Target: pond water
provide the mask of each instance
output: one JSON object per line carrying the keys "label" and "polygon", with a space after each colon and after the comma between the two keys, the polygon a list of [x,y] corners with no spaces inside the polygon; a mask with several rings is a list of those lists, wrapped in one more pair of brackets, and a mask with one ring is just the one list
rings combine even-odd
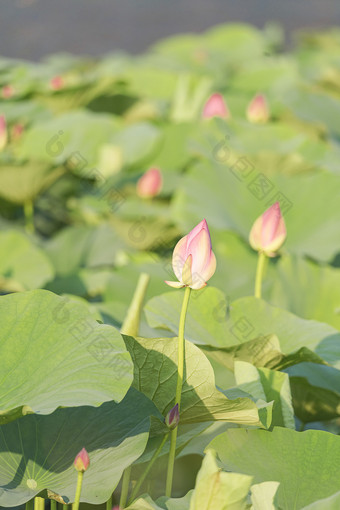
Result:
{"label": "pond water", "polygon": [[119,49],[135,53],[142,51],[155,41],[171,34],[190,31],[199,32],[219,23],[241,21],[254,24],[260,27],[273,20],[282,24],[288,36],[294,30],[302,27],[323,28],[340,24],[340,0],[236,0],[72,0],[1,0],[0,13],[0,52],[3,56],[32,59],[38,59],[51,52],[68,51],[77,54],[97,55]]}

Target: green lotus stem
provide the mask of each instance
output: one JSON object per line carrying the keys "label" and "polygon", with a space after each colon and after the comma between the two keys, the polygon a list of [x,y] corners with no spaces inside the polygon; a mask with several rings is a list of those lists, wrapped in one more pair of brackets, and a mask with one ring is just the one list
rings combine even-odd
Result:
{"label": "green lotus stem", "polygon": [[140,321],[140,317],[147,288],[149,283],[150,277],[147,273],[141,273],[130,305],[122,326],[121,329],[121,333],[126,334],[124,335],[134,336],[138,335]]}
{"label": "green lotus stem", "polygon": [[168,432],[163,438],[160,444],[157,449],[154,453],[152,457],[142,475],[139,479],[133,490],[130,499],[129,497],[128,505],[129,505],[133,502],[137,495],[142,485],[150,471],[152,467],[159,455],[169,436]]}
{"label": "green lotus stem", "polygon": [[[191,288],[187,286],[185,290],[179,324],[178,341],[178,362],[177,383],[176,390],[175,405],[178,404],[178,410],[180,411],[182,387],[184,370],[185,348],[184,335],[185,323],[188,306],[191,290]],[[170,446],[166,485],[166,491],[165,493],[166,497],[171,497],[173,478],[174,465],[176,450],[177,434],[178,426],[171,431]]]}
{"label": "green lotus stem", "polygon": [[51,499],[50,502],[50,510],[57,510],[57,501],[53,499]]}
{"label": "green lotus stem", "polygon": [[112,493],[111,495],[106,502],[106,510],[112,510]]}
{"label": "green lotus stem", "polygon": [[125,469],[124,472],[122,482],[121,495],[119,505],[120,509],[124,509],[126,506],[130,482],[131,470],[132,466],[131,465]]}
{"label": "green lotus stem", "polygon": [[79,508],[81,492],[84,474],[84,471],[78,471],[78,475],[76,491],[75,498],[72,508],[74,510],[78,510]]}
{"label": "green lotus stem", "polygon": [[39,497],[35,497],[34,500],[34,510],[44,510],[45,505],[45,501],[44,498]]}
{"label": "green lotus stem", "polygon": [[32,500],[26,502],[25,506],[25,510],[34,510],[34,499],[30,499]]}
{"label": "green lotus stem", "polygon": [[263,277],[264,269],[266,258],[266,256],[264,252],[260,251],[258,256],[258,260],[256,272],[255,287],[255,297],[257,298],[261,298],[262,281]]}
{"label": "green lotus stem", "polygon": [[26,232],[32,234],[35,232],[34,221],[34,210],[33,201],[31,200],[27,200],[24,204],[24,206],[25,226]]}

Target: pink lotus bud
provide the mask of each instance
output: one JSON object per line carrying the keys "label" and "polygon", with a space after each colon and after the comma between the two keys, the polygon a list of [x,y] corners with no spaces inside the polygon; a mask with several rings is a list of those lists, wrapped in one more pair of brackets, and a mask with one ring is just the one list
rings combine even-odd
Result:
{"label": "pink lotus bud", "polygon": [[280,208],[279,202],[276,202],[261,215],[254,223],[250,233],[249,240],[251,246],[255,250],[264,252],[268,257],[273,257],[285,241],[287,233],[284,220]]}
{"label": "pink lotus bud", "polygon": [[167,414],[165,418],[165,423],[168,427],[169,429],[173,429],[177,427],[179,422],[179,409],[178,402]]}
{"label": "pink lotus bud", "polygon": [[269,107],[265,96],[261,94],[257,94],[251,101],[248,106],[246,111],[248,121],[254,123],[266,123],[269,119],[270,116]]}
{"label": "pink lotus bud", "polygon": [[120,505],[116,505],[112,507],[112,510],[121,510],[119,506]]}
{"label": "pink lotus bud", "polygon": [[137,193],[140,197],[145,198],[150,198],[155,196],[159,194],[161,190],[163,182],[161,171],[157,168],[151,168],[145,172],[143,176],[138,180],[137,185]]}
{"label": "pink lotus bud", "polygon": [[1,115],[0,118],[0,151],[2,151],[5,147],[7,143],[8,137],[7,131],[7,127],[6,120],[4,115]]}
{"label": "pink lotus bud", "polygon": [[60,76],[54,76],[50,81],[50,88],[55,91],[57,91],[63,88],[65,83],[64,84],[64,79]]}
{"label": "pink lotus bud", "polygon": [[216,269],[216,259],[212,249],[210,234],[206,220],[204,219],[187,235],[178,241],[173,252],[172,263],[173,271],[180,282],[168,281],[164,282],[172,287],[177,288],[188,286],[193,289],[197,290],[203,288],[208,280],[212,277]]}
{"label": "pink lotus bud", "polygon": [[24,130],[24,126],[22,124],[18,123],[13,126],[11,132],[11,138],[14,140],[18,140],[21,136]]}
{"label": "pink lotus bud", "polygon": [[84,447],[76,456],[74,461],[74,465],[77,471],[80,471],[85,472],[88,468],[90,464],[90,459],[88,453]]}
{"label": "pink lotus bud", "polygon": [[14,90],[13,86],[9,85],[6,85],[2,87],[2,97],[5,99],[9,99],[12,97],[13,97],[15,91]]}
{"label": "pink lotus bud", "polygon": [[209,97],[204,106],[202,114],[202,118],[221,117],[227,119],[231,117],[230,112],[226,104],[222,95],[218,93],[214,93]]}

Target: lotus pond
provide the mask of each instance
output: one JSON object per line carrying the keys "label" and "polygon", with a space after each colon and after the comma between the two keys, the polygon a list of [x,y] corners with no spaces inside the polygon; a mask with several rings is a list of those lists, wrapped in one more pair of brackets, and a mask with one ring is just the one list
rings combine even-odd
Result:
{"label": "lotus pond", "polygon": [[127,508],[134,510],[332,510],[340,507],[340,30],[299,33],[291,50],[284,50],[281,30],[271,25],[262,31],[246,25],[221,25],[200,35],[182,35],[163,40],[139,57],[114,52],[99,59],[56,54],[39,63],[0,58],[0,359],[0,508],[52,509]]}

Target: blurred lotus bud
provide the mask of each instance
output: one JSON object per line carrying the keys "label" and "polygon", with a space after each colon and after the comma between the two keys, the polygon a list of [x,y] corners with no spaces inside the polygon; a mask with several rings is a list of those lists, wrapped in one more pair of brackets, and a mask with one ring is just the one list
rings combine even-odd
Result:
{"label": "blurred lotus bud", "polygon": [[204,219],[187,235],[178,241],[173,252],[172,263],[173,270],[179,282],[169,281],[164,282],[172,287],[177,288],[188,286],[197,290],[206,286],[206,282],[213,276],[216,268],[216,259],[212,249],[210,234],[206,220]]}
{"label": "blurred lotus bud", "polygon": [[90,464],[90,461],[88,453],[84,447],[76,456],[74,461],[74,465],[77,471],[80,471],[85,472],[88,468]]}
{"label": "blurred lotus bud", "polygon": [[162,188],[163,181],[161,171],[157,168],[151,168],[146,171],[142,177],[138,180],[137,185],[137,193],[140,197],[145,198],[150,198],[158,195]]}
{"label": "blurred lotus bud", "polygon": [[203,109],[202,116],[204,119],[215,117],[221,117],[227,119],[231,118],[230,112],[226,104],[222,95],[218,93],[213,93],[208,99],[205,104]]}
{"label": "blurred lotus bud", "polygon": [[64,80],[61,76],[57,75],[50,80],[50,88],[55,91],[57,91],[63,88],[65,83],[64,84]]}
{"label": "blurred lotus bud", "polygon": [[165,418],[165,423],[168,427],[169,429],[173,429],[177,427],[179,422],[179,411],[178,402],[167,414]]}
{"label": "blurred lotus bud", "polygon": [[4,115],[1,115],[0,118],[0,151],[2,151],[5,147],[7,144],[8,139],[7,126],[6,120]]}
{"label": "blurred lotus bud", "polygon": [[9,99],[13,97],[14,95],[14,87],[10,85],[6,85],[2,87],[2,97],[5,99]]}
{"label": "blurred lotus bud", "polygon": [[275,256],[277,252],[284,242],[287,234],[284,220],[280,208],[279,202],[276,202],[261,215],[254,223],[250,233],[249,240],[250,244],[254,250],[264,252],[267,256],[271,257]]}
{"label": "blurred lotus bud", "polygon": [[247,108],[247,118],[249,122],[256,123],[266,123],[269,119],[270,115],[269,108],[266,98],[263,94],[257,94],[250,102]]}

